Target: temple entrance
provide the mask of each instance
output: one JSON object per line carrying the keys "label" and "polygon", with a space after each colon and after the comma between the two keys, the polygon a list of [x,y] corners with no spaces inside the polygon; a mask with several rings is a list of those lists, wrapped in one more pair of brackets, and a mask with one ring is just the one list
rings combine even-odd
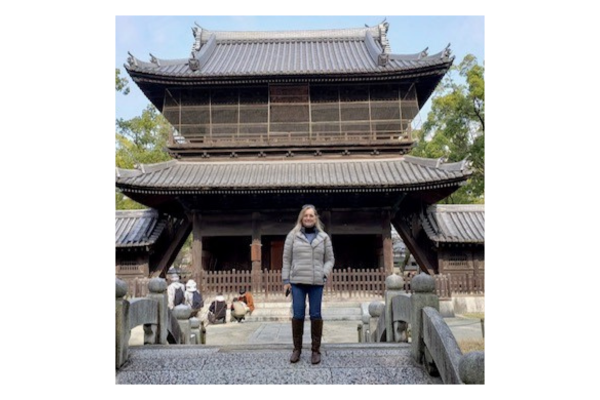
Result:
{"label": "temple entrance", "polygon": [[261,265],[263,270],[278,271],[282,270],[283,260],[283,252],[286,235],[267,235],[261,237],[262,249],[262,261]]}
{"label": "temple entrance", "polygon": [[381,235],[349,235],[335,234],[331,237],[335,256],[335,265],[334,269],[344,269],[348,268],[357,269],[376,269],[383,265],[382,254],[382,248]]}
{"label": "temple entrance", "polygon": [[229,236],[225,237],[207,237],[203,238],[203,258],[205,271],[228,271],[232,270],[243,271],[250,271],[252,268],[250,257],[250,250],[251,238],[248,236]]}

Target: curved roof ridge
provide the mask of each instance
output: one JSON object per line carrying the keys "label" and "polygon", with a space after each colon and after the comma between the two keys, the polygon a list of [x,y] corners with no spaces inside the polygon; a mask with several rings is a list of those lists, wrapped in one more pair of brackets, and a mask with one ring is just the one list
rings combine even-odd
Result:
{"label": "curved roof ridge", "polygon": [[[426,167],[442,169],[448,171],[461,171],[468,168],[468,164],[467,160],[450,163],[445,163],[443,158],[432,159],[407,155],[401,157],[344,159],[344,163],[370,163],[393,162],[405,162]],[[301,159],[291,162],[290,160],[237,160],[233,163],[229,160],[209,160],[200,162],[201,164],[208,165],[234,164],[237,165],[250,164],[254,165],[259,164],[269,165],[282,164],[313,164],[317,162],[320,164],[331,163],[333,164],[340,163],[340,159],[321,159],[317,161],[313,159]],[[151,164],[137,164],[135,169],[128,169],[116,168],[117,174],[122,177],[134,176],[149,172],[153,172],[170,168],[179,165],[190,164],[195,165],[199,163],[197,160],[189,161],[174,159],[170,160]]]}
{"label": "curved roof ridge", "polygon": [[438,168],[443,169],[447,171],[462,171],[469,168],[470,164],[467,160],[457,161],[459,162],[446,163],[443,157],[436,159],[425,158],[408,155],[404,155],[404,159],[408,162],[419,165],[434,168]]}
{"label": "curved roof ridge", "polygon": [[435,167],[439,166],[443,161],[443,158],[439,158],[435,159],[420,157],[409,155],[405,155],[404,158],[406,161],[414,164],[431,167]]}
{"label": "curved roof ridge", "polygon": [[231,41],[240,41],[244,42],[248,41],[265,40],[300,41],[313,40],[356,39],[363,40],[368,31],[375,37],[381,39],[381,31],[378,25],[373,27],[351,28],[308,30],[272,31],[212,31],[201,28],[194,31],[196,41],[199,37],[201,45],[206,44],[211,35],[215,35],[218,42]]}
{"label": "curved roof ridge", "polygon": [[[143,61],[133,55],[132,53],[128,52],[128,56],[127,61],[130,67],[143,68],[149,69],[162,67],[167,66],[175,66],[188,63],[188,59],[181,58],[179,59],[164,59],[156,57],[150,53],[150,61]],[[125,68],[129,67],[125,63]]]}
{"label": "curved roof ridge", "polygon": [[439,212],[480,212],[485,210],[485,204],[435,204],[435,205],[428,206],[432,210],[430,211]]}
{"label": "curved roof ridge", "polygon": [[149,216],[158,216],[158,211],[155,209],[151,208],[148,208],[144,209],[134,209],[120,210],[116,210],[116,218],[133,217],[139,217],[148,215]]}
{"label": "curved roof ridge", "polygon": [[439,60],[437,59],[453,60],[455,56],[451,56],[451,51],[450,46],[450,42],[443,50],[439,52],[432,55],[423,57],[422,59],[425,60]]}
{"label": "curved roof ridge", "polygon": [[426,48],[420,52],[411,54],[389,54],[390,61],[391,60],[401,61],[412,60],[419,60],[424,58],[427,57],[428,53],[428,47]]}
{"label": "curved roof ridge", "polygon": [[122,178],[138,176],[149,172],[153,172],[163,170],[177,165],[178,161],[174,159],[172,160],[157,163],[147,164],[140,164],[136,165],[135,169],[130,169],[116,168],[116,174],[117,178]]}

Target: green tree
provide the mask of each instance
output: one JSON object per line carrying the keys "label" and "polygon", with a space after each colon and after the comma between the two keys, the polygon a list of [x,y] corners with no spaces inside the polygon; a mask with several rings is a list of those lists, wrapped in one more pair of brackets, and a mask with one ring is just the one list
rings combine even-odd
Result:
{"label": "green tree", "polygon": [[484,165],[485,155],[484,148],[485,108],[484,67],[478,64],[476,57],[468,54],[459,65],[452,66],[449,72],[437,89],[432,99],[432,106],[426,120],[421,129],[416,131],[417,146],[410,153],[415,156],[431,158],[444,158],[449,162],[454,162],[466,159],[470,162],[474,173],[464,186],[447,198],[442,202],[461,204],[484,203]]}
{"label": "green tree", "polygon": [[[169,134],[173,128],[153,105],[149,105],[143,110],[141,115],[128,120],[122,119],[116,119],[116,167],[126,169],[132,169],[139,165],[157,163],[170,160],[170,156],[166,150]],[[138,209],[146,207],[126,197],[117,188],[116,193],[116,209]],[[121,78],[119,69],[116,69],[116,91],[125,94],[129,91],[127,79]]]}
{"label": "green tree", "polygon": [[120,72],[121,73],[120,69],[116,68],[116,91],[121,93],[125,95],[129,94],[130,90],[128,86],[129,81],[125,78],[120,76]]}

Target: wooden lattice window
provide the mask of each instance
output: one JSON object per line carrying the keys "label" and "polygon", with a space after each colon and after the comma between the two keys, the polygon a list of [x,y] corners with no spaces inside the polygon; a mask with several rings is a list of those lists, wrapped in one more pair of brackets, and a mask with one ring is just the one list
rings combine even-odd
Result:
{"label": "wooden lattice window", "polygon": [[448,258],[448,262],[447,267],[450,269],[467,269],[468,267],[468,258],[466,254],[450,254]]}
{"label": "wooden lattice window", "polygon": [[133,275],[144,274],[144,270],[145,264],[138,261],[121,261],[117,266],[117,274],[124,275]]}

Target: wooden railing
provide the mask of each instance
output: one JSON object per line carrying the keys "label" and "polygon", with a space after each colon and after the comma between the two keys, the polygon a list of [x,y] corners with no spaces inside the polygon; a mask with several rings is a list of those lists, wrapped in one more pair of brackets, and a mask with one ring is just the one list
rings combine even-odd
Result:
{"label": "wooden railing", "polygon": [[246,133],[240,134],[236,133],[224,134],[189,134],[170,137],[170,146],[182,146],[194,144],[200,144],[213,147],[230,147],[233,145],[243,144],[249,146],[261,146],[284,145],[288,144],[295,145],[325,145],[333,143],[354,143],[371,145],[387,142],[397,143],[402,141],[407,142],[411,142],[411,137],[409,132],[400,132],[397,130],[368,132],[355,132],[351,131],[333,134],[329,133],[292,133],[288,132],[252,133]]}
{"label": "wooden railing", "polygon": [[[278,300],[284,298],[283,285],[281,278],[281,271],[257,271],[254,280],[252,271],[204,271],[201,278],[195,274],[185,279],[194,279],[197,283],[201,282],[200,289],[205,298],[214,297],[217,293],[230,294],[238,293],[240,289],[244,288],[251,291],[255,296],[260,296],[266,299]],[[385,280],[387,275],[383,269],[334,269],[325,287],[324,296],[328,298],[370,297],[383,295],[385,288]],[[484,276],[474,276],[466,274],[454,275],[434,275],[436,286],[436,294],[441,298],[451,298],[453,294],[484,294]],[[128,283],[128,294],[132,297],[144,297],[147,293],[148,278],[121,278]],[[406,276],[404,287],[406,292],[410,292],[410,284],[411,276]]]}
{"label": "wooden railing", "polygon": [[454,294],[485,294],[484,280],[484,276],[474,276],[466,274],[451,274],[449,275],[433,275],[436,283],[436,294],[441,298],[450,298]]}

